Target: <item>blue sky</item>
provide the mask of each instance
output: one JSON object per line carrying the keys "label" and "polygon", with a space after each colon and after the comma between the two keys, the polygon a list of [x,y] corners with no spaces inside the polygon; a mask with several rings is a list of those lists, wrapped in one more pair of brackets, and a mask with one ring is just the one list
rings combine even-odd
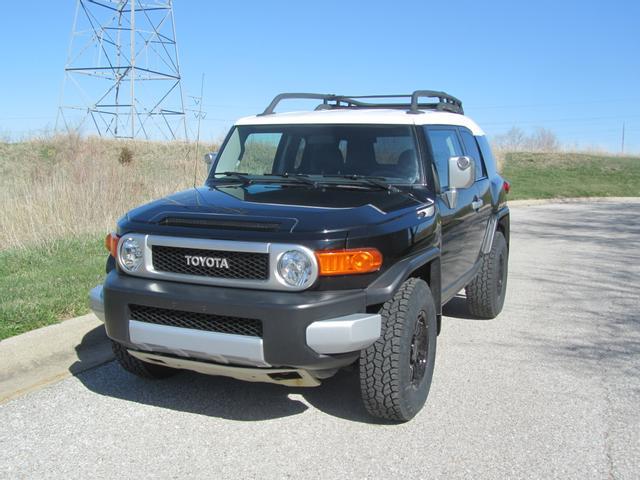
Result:
{"label": "blue sky", "polygon": [[[199,95],[201,74],[205,74],[204,103],[207,116],[202,125],[202,137],[218,139],[237,117],[258,112],[280,91],[311,91],[352,94],[401,93],[423,88],[444,90],[462,99],[467,113],[492,136],[517,126],[526,130],[544,126],[556,132],[565,144],[619,151],[623,121],[626,126],[626,150],[640,154],[640,6],[639,0],[581,1],[461,1],[441,2],[419,1],[249,1],[227,2],[175,0],[174,6],[184,89],[187,95]],[[34,1],[30,2],[5,2],[0,40],[3,74],[0,78],[0,134],[20,137],[54,125],[76,0]]]}

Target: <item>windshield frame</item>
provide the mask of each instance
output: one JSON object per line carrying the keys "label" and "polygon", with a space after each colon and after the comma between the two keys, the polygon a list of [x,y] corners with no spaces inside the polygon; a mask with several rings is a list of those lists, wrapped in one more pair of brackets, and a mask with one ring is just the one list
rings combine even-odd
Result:
{"label": "windshield frame", "polygon": [[[397,187],[408,187],[427,186],[429,176],[423,158],[424,145],[419,129],[413,124],[345,123],[304,123],[300,124],[294,123],[276,123],[272,124],[251,124],[233,125],[225,137],[211,166],[204,185],[211,187],[224,183],[224,177],[216,176],[216,170],[224,152],[236,131],[242,127],[248,127],[265,128],[265,130],[299,126],[312,128],[341,127],[369,127],[373,128],[388,127],[406,127],[411,133],[418,169],[418,177],[415,182],[403,182],[393,181],[399,177],[385,177],[384,182]],[[321,174],[301,174],[307,176],[311,180],[316,181],[321,184],[332,185],[363,184],[356,179],[350,179],[351,175],[338,176],[332,175],[325,176]],[[250,174],[239,172],[244,174],[255,183],[266,181],[274,184],[274,175]],[[369,176],[381,180],[382,176]],[[368,176],[360,176],[364,179]]]}

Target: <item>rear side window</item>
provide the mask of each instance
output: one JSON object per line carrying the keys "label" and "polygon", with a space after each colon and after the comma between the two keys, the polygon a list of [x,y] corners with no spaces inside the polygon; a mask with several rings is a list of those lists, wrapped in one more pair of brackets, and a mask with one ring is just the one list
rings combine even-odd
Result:
{"label": "rear side window", "polygon": [[460,132],[465,148],[466,154],[472,158],[475,164],[475,179],[479,180],[487,176],[486,168],[484,165],[475,137],[468,130],[461,128]]}
{"label": "rear side window", "polygon": [[435,166],[439,181],[441,190],[445,190],[448,186],[448,161],[450,157],[463,155],[463,151],[457,133],[455,129],[439,129],[427,128],[426,132],[430,142]]}
{"label": "rear side window", "polygon": [[491,150],[489,143],[485,135],[477,137],[477,142],[480,148],[483,157],[483,161],[489,173],[493,176],[496,172],[496,162]]}

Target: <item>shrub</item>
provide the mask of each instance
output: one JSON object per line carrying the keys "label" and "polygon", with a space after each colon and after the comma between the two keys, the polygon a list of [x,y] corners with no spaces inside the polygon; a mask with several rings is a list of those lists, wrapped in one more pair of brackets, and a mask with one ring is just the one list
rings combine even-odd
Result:
{"label": "shrub", "polygon": [[133,162],[133,153],[127,146],[123,146],[120,150],[118,161],[121,165],[127,166]]}

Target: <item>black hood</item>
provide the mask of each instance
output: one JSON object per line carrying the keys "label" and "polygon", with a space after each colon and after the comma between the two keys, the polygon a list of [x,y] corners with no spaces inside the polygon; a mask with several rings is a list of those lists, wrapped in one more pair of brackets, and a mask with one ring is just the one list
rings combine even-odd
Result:
{"label": "black hood", "polygon": [[313,232],[318,233],[343,232],[359,227],[384,223],[406,213],[413,212],[422,203],[410,193],[403,191],[392,192],[384,190],[354,187],[309,188],[305,186],[282,184],[256,184],[247,186],[237,185],[195,188],[173,194],[130,211],[127,217],[128,221],[138,223],[174,225],[188,226],[189,222],[212,226],[225,225],[229,228],[246,229],[257,229],[296,233]]}

